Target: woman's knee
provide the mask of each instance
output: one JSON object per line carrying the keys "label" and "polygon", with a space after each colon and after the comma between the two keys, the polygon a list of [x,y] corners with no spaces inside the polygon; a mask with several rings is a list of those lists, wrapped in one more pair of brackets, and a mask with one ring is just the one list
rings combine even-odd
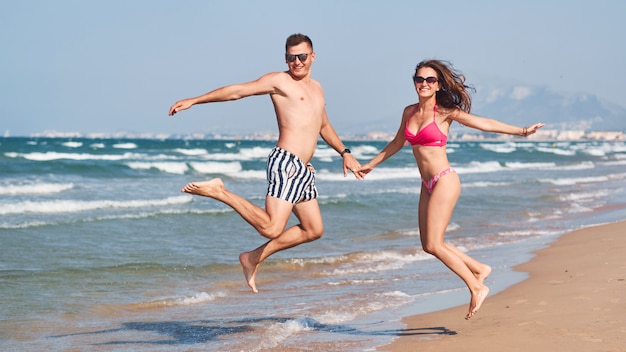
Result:
{"label": "woman's knee", "polygon": [[422,249],[427,253],[436,256],[442,250],[443,244],[434,243],[430,242],[424,242],[423,240],[422,245]]}

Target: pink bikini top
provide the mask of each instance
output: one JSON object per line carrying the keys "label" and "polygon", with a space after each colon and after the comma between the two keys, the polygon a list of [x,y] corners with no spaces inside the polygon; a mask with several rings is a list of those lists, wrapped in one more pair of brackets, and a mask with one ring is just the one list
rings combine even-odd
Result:
{"label": "pink bikini top", "polygon": [[[445,146],[447,142],[447,135],[441,132],[437,124],[435,119],[436,115],[436,106],[435,104],[433,115],[433,121],[426,126],[420,130],[415,135],[409,130],[408,125],[410,118],[407,121],[405,128],[405,137],[407,141],[411,143],[411,145],[432,146]],[[411,115],[417,111],[419,104],[416,104],[415,108]]]}

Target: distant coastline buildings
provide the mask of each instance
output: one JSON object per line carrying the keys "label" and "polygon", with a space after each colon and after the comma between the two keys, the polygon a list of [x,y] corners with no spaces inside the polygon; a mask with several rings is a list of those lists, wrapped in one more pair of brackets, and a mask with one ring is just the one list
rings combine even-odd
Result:
{"label": "distant coastline buildings", "polygon": [[[626,141],[626,133],[619,131],[593,131],[587,132],[580,130],[567,130],[545,129],[540,129],[534,134],[527,137],[529,140],[540,141]],[[451,132],[450,140],[459,141],[478,141],[482,140],[486,141],[495,140],[510,140],[518,137],[515,136],[487,133],[463,133]],[[381,132],[373,132],[366,135],[365,139],[374,140],[382,140],[387,141],[392,139],[395,135]]]}
{"label": "distant coastline buildings", "polygon": [[[541,129],[534,134],[527,137],[529,140],[546,141],[583,141],[587,140],[594,141],[626,141],[626,133],[619,131],[593,131],[587,132],[580,130],[571,130]],[[465,134],[458,137],[459,140],[484,139],[494,139],[498,140],[503,139],[510,139],[516,137],[505,135],[496,135],[496,137],[490,136],[486,134]]]}

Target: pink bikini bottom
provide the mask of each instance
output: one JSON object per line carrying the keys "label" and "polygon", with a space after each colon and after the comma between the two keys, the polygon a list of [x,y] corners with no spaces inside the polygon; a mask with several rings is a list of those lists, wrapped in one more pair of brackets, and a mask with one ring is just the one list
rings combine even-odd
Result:
{"label": "pink bikini bottom", "polygon": [[431,194],[435,187],[438,180],[443,176],[451,172],[456,172],[452,167],[448,167],[450,168],[445,169],[437,174],[431,179],[427,181],[426,180],[422,178],[422,182],[423,184],[426,188],[429,194]]}

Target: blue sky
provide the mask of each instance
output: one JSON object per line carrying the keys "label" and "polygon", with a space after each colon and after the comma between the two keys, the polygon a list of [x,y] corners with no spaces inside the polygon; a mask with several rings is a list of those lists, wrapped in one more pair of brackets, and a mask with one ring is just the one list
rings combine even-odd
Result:
{"label": "blue sky", "polygon": [[169,106],[178,99],[199,95],[220,86],[252,80],[267,72],[284,70],[284,41],[289,34],[300,32],[312,37],[317,56],[312,75],[324,85],[329,117],[340,134],[367,132],[367,128],[390,131],[397,129],[402,108],[417,99],[410,78],[416,63],[427,58],[447,59],[466,74],[469,83],[478,86],[482,79],[505,79],[529,85],[544,85],[558,92],[585,92],[626,108],[626,46],[623,39],[626,34],[626,2],[610,0],[583,1],[531,0],[513,2],[480,0],[470,1],[416,1],[322,0],[305,2],[272,0],[256,1],[197,1],[125,0],[87,1],[7,0],[0,5],[0,104],[0,134],[10,130],[10,135],[27,135],[48,130],[85,133],[144,132],[181,134],[197,132],[228,133],[271,132],[276,130],[272,106],[268,96],[246,98],[240,101],[196,106],[173,117],[167,116]]}

